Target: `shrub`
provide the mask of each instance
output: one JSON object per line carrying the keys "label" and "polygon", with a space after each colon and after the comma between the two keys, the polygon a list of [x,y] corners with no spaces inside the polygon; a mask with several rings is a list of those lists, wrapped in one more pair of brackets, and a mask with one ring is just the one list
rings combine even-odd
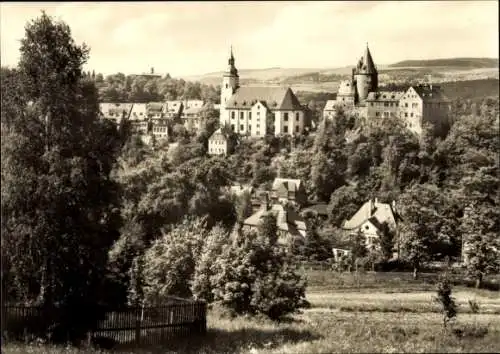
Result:
{"label": "shrub", "polygon": [[439,303],[442,309],[443,319],[443,325],[446,329],[448,322],[456,317],[457,311],[457,306],[453,297],[451,297],[452,289],[451,283],[446,274],[441,279],[438,284],[437,292],[437,296],[434,300]]}
{"label": "shrub", "polygon": [[303,277],[297,273],[297,268],[292,259],[281,246],[277,244],[274,237],[269,238],[261,233],[250,232],[232,233],[232,243],[224,246],[220,255],[213,263],[211,267],[210,285],[214,301],[230,309],[235,314],[262,314],[272,319],[277,320],[301,307],[305,306],[305,291],[306,283]]}

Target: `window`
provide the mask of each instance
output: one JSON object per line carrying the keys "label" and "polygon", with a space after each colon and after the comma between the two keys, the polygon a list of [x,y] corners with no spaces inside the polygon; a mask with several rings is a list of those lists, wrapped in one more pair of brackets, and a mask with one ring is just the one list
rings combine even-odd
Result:
{"label": "window", "polygon": [[388,102],[384,102],[384,106],[386,107],[389,106]]}
{"label": "window", "polygon": [[227,89],[228,88],[228,84],[226,82],[225,88]]}
{"label": "window", "polygon": [[251,131],[251,125],[248,125],[248,131]]}
{"label": "window", "polygon": [[231,113],[231,118],[234,119],[235,117],[235,113],[233,110]]}
{"label": "window", "polygon": [[257,116],[260,116],[260,111],[257,111]]}
{"label": "window", "polygon": [[286,111],[284,114],[284,121],[288,121],[288,114]]}
{"label": "window", "polygon": [[244,130],[244,126],[242,123],[240,126],[240,131],[243,131]]}
{"label": "window", "polygon": [[248,116],[249,121],[252,117],[252,112],[249,112],[248,115]]}
{"label": "window", "polygon": [[380,114],[380,112],[376,112],[376,113],[377,118]]}
{"label": "window", "polygon": [[283,131],[284,133],[288,133],[288,126],[286,125],[283,126]]}
{"label": "window", "polygon": [[300,118],[300,116],[299,112],[296,112],[296,121],[298,122]]}
{"label": "window", "polygon": [[410,117],[413,117],[413,113],[410,113]]}
{"label": "window", "polygon": [[406,117],[408,117],[408,113],[406,111],[405,116]]}
{"label": "window", "polygon": [[299,130],[299,126],[296,126],[295,129],[295,130],[298,134]]}
{"label": "window", "polygon": [[235,131],[235,127],[233,123],[231,126],[232,131],[234,132]]}
{"label": "window", "polygon": [[370,106],[373,106],[374,105],[373,102],[370,102]]}
{"label": "window", "polygon": [[405,107],[408,107],[408,103],[405,103]]}
{"label": "window", "polygon": [[240,112],[240,119],[243,119],[244,117],[244,112]]}

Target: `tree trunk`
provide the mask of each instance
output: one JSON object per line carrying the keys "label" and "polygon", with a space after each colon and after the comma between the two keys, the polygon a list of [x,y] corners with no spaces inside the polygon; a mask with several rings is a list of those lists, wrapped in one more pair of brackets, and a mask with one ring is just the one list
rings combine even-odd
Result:
{"label": "tree trunk", "polygon": [[482,286],[482,274],[480,274],[476,277],[475,288],[478,289]]}
{"label": "tree trunk", "polygon": [[413,278],[415,281],[418,277],[418,267],[414,267],[413,272]]}

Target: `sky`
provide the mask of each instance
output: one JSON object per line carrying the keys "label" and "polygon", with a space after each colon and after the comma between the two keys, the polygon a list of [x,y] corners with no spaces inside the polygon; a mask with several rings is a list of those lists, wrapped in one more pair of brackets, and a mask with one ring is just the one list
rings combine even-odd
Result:
{"label": "sky", "polygon": [[40,15],[42,8],[49,15],[68,24],[77,43],[86,43],[91,49],[90,58],[85,68],[106,74],[121,72],[127,74],[147,72],[152,66],[159,75],[169,73],[174,77],[203,74],[225,70],[230,46],[233,46],[238,69],[291,68],[334,68],[355,65],[368,42],[375,64],[384,65],[403,60],[461,57],[485,57],[498,58],[499,45],[498,30],[498,1],[424,1],[296,2],[291,1],[275,2],[220,2],[78,2],[1,2],[0,7],[1,66],[15,66],[19,58],[19,41],[23,36],[26,23]]}

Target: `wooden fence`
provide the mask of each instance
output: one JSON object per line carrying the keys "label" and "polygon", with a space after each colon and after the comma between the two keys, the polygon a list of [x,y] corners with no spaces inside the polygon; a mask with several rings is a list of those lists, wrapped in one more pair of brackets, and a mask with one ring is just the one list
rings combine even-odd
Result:
{"label": "wooden fence", "polygon": [[[105,317],[90,334],[93,338],[102,337],[108,338],[120,343],[128,343],[152,345],[158,344],[170,339],[193,334],[202,334],[206,332],[206,306],[204,302],[181,299],[176,299],[163,306],[145,307],[130,307],[119,309],[110,309],[105,311]],[[2,331],[7,332],[14,331],[18,332],[34,321],[41,321],[43,316],[41,306],[2,306]]]}

